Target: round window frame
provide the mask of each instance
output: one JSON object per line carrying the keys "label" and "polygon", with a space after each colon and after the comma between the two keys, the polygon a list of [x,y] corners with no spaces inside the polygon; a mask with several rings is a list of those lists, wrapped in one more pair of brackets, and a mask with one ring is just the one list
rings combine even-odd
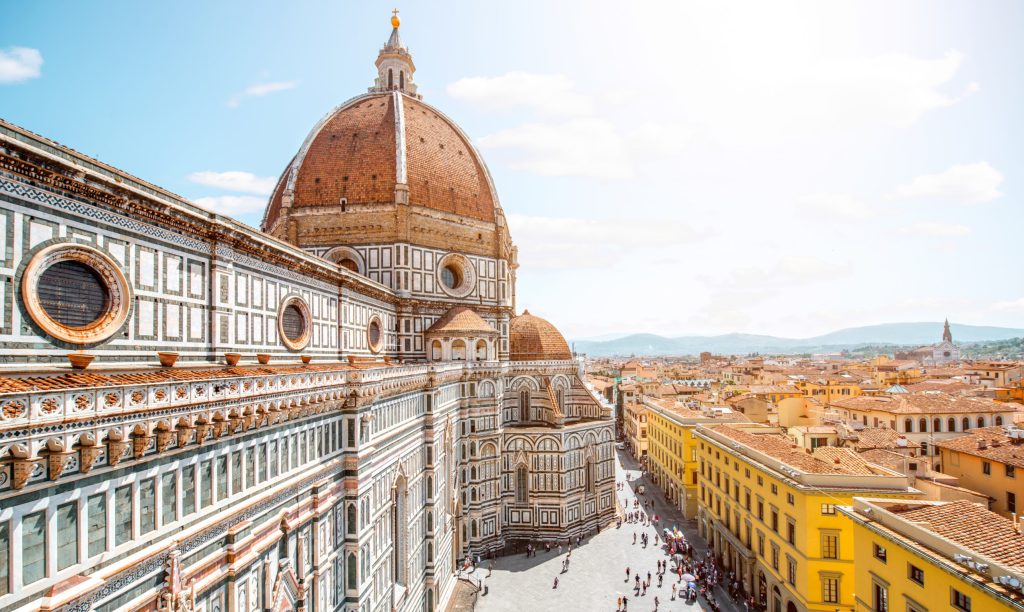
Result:
{"label": "round window frame", "polygon": [[[281,341],[289,350],[296,351],[304,349],[309,344],[312,334],[312,323],[311,312],[307,303],[300,296],[294,295],[290,295],[283,300],[278,308],[277,319],[278,334]],[[293,305],[297,307],[303,319],[304,324],[302,333],[299,338],[293,340],[287,337],[284,328],[284,313],[286,308]]]}
{"label": "round window frame", "polygon": [[[366,334],[367,346],[370,352],[374,354],[380,353],[384,349],[385,336],[383,323],[381,317],[375,313],[368,319],[365,332]],[[371,328],[374,323],[378,326],[380,333],[379,340],[375,343],[372,342],[371,333]]]}
{"label": "round window frame", "polygon": [[[133,295],[131,287],[119,264],[111,257],[97,248],[81,244],[58,243],[43,248],[32,256],[22,275],[21,284],[22,302],[29,317],[44,333],[63,342],[79,345],[95,344],[108,339],[120,330],[130,315]],[[52,266],[65,261],[76,261],[90,267],[104,284],[108,295],[107,310],[92,323],[83,327],[69,327],[55,320],[43,307],[38,297],[38,284],[43,273]]]}
{"label": "round window frame", "polygon": [[[476,285],[477,279],[476,270],[471,261],[463,255],[456,253],[449,253],[440,259],[437,264],[435,273],[436,283],[444,293],[452,297],[461,298],[469,296]],[[450,288],[442,281],[442,271],[449,266],[455,267],[461,277],[461,282],[458,287]]]}

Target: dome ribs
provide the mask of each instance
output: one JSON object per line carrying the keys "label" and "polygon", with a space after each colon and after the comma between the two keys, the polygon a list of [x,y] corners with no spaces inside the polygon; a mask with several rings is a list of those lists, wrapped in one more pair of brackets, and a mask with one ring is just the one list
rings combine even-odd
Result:
{"label": "dome ribs", "polygon": [[[388,95],[354,105],[334,115],[312,142],[299,170],[294,191],[294,206],[337,205],[344,196],[349,203],[385,203],[393,201],[394,181],[396,171],[394,121],[394,109]],[[346,182],[339,179],[343,177],[350,177]]]}

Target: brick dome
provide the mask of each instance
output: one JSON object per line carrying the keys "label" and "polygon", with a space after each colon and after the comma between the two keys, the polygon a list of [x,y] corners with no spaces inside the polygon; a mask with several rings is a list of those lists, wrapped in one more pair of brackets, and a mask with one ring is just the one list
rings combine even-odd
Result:
{"label": "brick dome", "polygon": [[[495,200],[489,175],[477,152],[459,128],[436,109],[412,97],[394,92],[360,96],[338,107],[316,125],[278,182],[263,221],[264,229],[274,225],[280,215],[285,196],[291,196],[290,207],[336,207],[344,199],[347,204],[393,204],[396,198],[396,187],[407,186],[409,204],[488,222],[495,221]],[[400,114],[396,120],[396,105]]]}
{"label": "brick dome", "polygon": [[544,319],[530,314],[528,310],[511,320],[509,333],[510,343],[510,360],[515,361],[552,360],[568,360],[573,358],[568,344],[562,335],[551,323]]}
{"label": "brick dome", "polygon": [[439,248],[451,247],[453,237],[469,244],[459,246],[461,251],[484,255],[506,255],[511,246],[505,222],[488,170],[465,134],[441,112],[410,94],[393,91],[361,95],[336,108],[315,126],[278,181],[263,218],[262,230],[303,247],[365,243],[408,242]]}

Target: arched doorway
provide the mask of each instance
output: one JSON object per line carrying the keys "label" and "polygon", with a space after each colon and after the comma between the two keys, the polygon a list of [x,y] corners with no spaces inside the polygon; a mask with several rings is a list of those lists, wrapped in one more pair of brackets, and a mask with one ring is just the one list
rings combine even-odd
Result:
{"label": "arched doorway", "polygon": [[758,601],[760,605],[765,606],[767,605],[767,584],[765,575],[763,572],[759,572],[758,581]]}
{"label": "arched doorway", "polygon": [[782,596],[779,588],[777,585],[772,588],[772,612],[782,612]]}
{"label": "arched doorway", "polygon": [[787,612],[798,612],[797,609],[796,605],[791,601],[789,603],[788,601],[786,608]]}

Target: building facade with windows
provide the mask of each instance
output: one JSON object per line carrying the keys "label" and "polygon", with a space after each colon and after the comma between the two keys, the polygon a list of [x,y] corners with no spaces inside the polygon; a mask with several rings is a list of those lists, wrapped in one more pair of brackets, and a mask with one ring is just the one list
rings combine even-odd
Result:
{"label": "building facade with windows", "polygon": [[956,477],[961,486],[986,495],[990,500],[989,510],[1011,519],[1024,512],[1024,431],[1013,425],[1005,427],[989,427],[971,430],[956,438],[945,440],[936,444],[943,473]]}
{"label": "building facade with windows", "polygon": [[400,40],[397,16],[370,91],[339,106],[317,124],[281,177],[260,232],[15,125],[0,123],[0,437],[0,609],[249,611],[264,610],[445,610],[463,557],[502,550],[520,540],[566,538],[593,531],[611,520],[615,509],[612,412],[582,383],[582,367],[557,329],[541,317],[514,313],[516,254],[487,168],[462,131],[416,93],[411,56]]}
{"label": "building facade with windows", "polygon": [[922,456],[931,458],[935,471],[941,471],[941,464],[933,459],[939,455],[937,443],[960,436],[969,431],[978,428],[1009,425],[1014,422],[1017,405],[998,402],[990,398],[937,391],[918,392],[871,396],[864,395],[832,402],[829,406],[838,420],[871,428],[886,427],[902,434],[908,439],[920,445]]}
{"label": "building facade with windows", "polygon": [[852,504],[838,508],[839,513],[850,520],[853,526],[854,561],[856,566],[854,610],[858,612],[929,612],[940,610],[971,612],[1002,610],[1024,610],[1024,537],[1014,522],[966,500],[948,501],[899,501],[888,499],[855,498]]}
{"label": "building facade with windows", "polygon": [[699,469],[698,528],[725,567],[735,572],[745,592],[750,593],[770,612],[833,611],[837,608],[847,609],[854,604],[854,538],[851,521],[836,512],[837,505],[849,504],[854,496],[917,498],[922,494],[910,486],[908,476],[868,462],[848,448],[822,447],[811,451],[797,446],[777,428],[754,424],[725,424],[721,425],[699,425],[695,431]]}
{"label": "building facade with windows", "polygon": [[645,398],[643,403],[647,409],[648,423],[648,469],[653,480],[665,493],[670,503],[674,504],[686,518],[691,519],[697,517],[698,485],[698,473],[699,467],[697,453],[698,445],[693,433],[697,425],[739,421],[744,423],[748,420],[741,413],[721,410],[699,410],[688,408],[671,399]]}

